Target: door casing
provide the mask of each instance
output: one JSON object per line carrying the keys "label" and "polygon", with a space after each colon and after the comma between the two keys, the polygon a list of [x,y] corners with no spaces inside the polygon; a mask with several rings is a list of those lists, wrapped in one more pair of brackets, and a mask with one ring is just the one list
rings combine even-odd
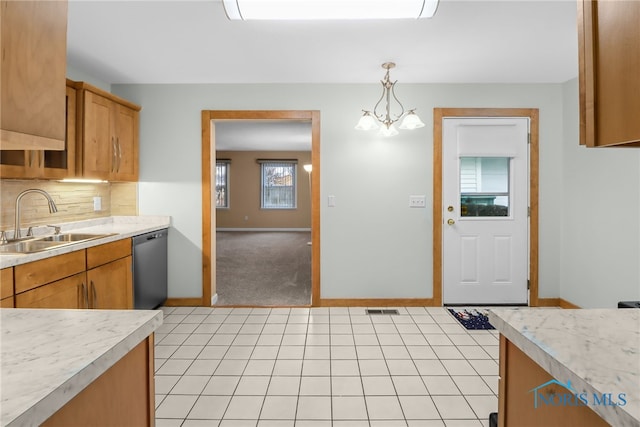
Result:
{"label": "door casing", "polygon": [[529,192],[530,196],[529,205],[530,230],[529,235],[529,306],[538,306],[538,191],[539,157],[538,151],[539,143],[539,109],[483,108],[434,108],[434,115],[433,139],[434,143],[433,160],[433,284],[433,301],[436,306],[442,306],[443,256],[442,228],[443,224],[442,185],[442,118],[447,117],[528,117],[530,121],[529,154]]}
{"label": "door casing", "polygon": [[311,280],[311,306],[318,305],[320,300],[320,112],[316,110],[203,110],[201,114],[202,122],[202,259],[203,266],[202,289],[202,306],[212,306],[212,297],[216,292],[215,279],[216,242],[215,235],[216,211],[212,204],[212,192],[215,187],[215,178],[211,173],[212,168],[215,164],[215,138],[214,127],[216,121],[235,120],[300,120],[311,121],[312,145],[311,216],[311,239],[312,243]]}

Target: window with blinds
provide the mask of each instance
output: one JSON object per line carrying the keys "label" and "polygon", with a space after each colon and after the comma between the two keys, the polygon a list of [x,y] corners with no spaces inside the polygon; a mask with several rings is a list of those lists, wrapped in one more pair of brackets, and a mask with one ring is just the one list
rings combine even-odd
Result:
{"label": "window with blinds", "polygon": [[287,161],[275,160],[273,161],[260,161],[261,167],[261,208],[266,209],[296,209],[296,173],[297,161]]}
{"label": "window with blinds", "polygon": [[229,194],[228,181],[229,161],[217,160],[216,163],[216,208],[229,208]]}

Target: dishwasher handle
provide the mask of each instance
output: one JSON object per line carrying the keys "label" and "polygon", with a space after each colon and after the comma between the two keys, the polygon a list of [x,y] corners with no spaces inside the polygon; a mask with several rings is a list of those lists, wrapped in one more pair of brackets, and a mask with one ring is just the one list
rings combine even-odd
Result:
{"label": "dishwasher handle", "polygon": [[168,234],[168,229],[165,229],[136,236],[133,239],[133,245],[140,244],[158,239],[162,239],[167,238]]}

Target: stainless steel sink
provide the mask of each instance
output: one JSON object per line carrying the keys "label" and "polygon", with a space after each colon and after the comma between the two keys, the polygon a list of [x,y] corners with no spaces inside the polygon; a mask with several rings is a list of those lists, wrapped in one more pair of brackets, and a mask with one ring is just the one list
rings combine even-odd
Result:
{"label": "stainless steel sink", "polygon": [[25,240],[15,241],[0,245],[0,254],[26,254],[44,251],[64,246],[82,242],[109,236],[113,235],[113,233],[109,234],[68,233],[53,235],[42,237],[38,237]]}
{"label": "stainless steel sink", "polygon": [[108,236],[108,234],[98,234],[76,233],[64,233],[62,234],[52,235],[44,237],[38,239],[39,241],[48,242],[78,242],[83,241],[90,240],[103,237]]}
{"label": "stainless steel sink", "polygon": [[48,242],[37,240],[28,240],[24,241],[21,241],[0,245],[0,253],[11,254],[21,254],[32,253],[41,251],[55,247],[59,246],[59,244],[55,242]]}

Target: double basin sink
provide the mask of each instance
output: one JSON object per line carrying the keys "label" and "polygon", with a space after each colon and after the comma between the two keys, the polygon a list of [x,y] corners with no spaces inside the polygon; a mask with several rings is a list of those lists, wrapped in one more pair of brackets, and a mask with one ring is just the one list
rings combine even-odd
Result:
{"label": "double basin sink", "polygon": [[96,239],[113,235],[115,233],[106,234],[72,233],[64,233],[39,237],[32,237],[16,241],[11,241],[7,243],[0,245],[0,254],[27,254],[39,252]]}

